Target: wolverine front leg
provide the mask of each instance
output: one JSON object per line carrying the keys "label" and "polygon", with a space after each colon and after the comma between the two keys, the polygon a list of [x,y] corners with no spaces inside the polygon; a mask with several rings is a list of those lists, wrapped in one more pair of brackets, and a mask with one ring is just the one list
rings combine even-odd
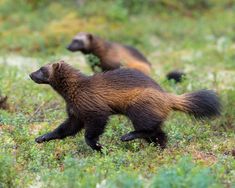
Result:
{"label": "wolverine front leg", "polygon": [[79,132],[83,127],[83,123],[78,120],[78,119],[74,117],[70,117],[65,121],[58,127],[53,131],[45,134],[35,139],[36,142],[39,143],[56,139],[62,139],[68,136],[72,136]]}
{"label": "wolverine front leg", "polygon": [[99,137],[103,132],[106,124],[107,122],[107,117],[98,116],[96,116],[100,118],[92,119],[92,117],[89,121],[85,122],[85,140],[88,145],[94,150],[101,151],[102,147],[101,144],[98,143]]}

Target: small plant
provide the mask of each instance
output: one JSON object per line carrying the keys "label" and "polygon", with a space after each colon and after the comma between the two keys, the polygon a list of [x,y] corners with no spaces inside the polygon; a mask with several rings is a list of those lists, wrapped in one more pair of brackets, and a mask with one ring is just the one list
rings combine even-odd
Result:
{"label": "small plant", "polygon": [[12,157],[6,154],[2,153],[0,153],[0,187],[14,187],[15,183],[16,174],[14,166],[14,163]]}
{"label": "small plant", "polygon": [[142,188],[144,187],[144,183],[143,180],[136,176],[135,173],[131,174],[125,173],[127,172],[123,172],[121,173],[112,179],[110,179],[105,182],[101,183],[99,187],[112,188],[122,188],[120,187],[127,188]]}
{"label": "small plant", "polygon": [[187,188],[187,187],[196,188],[218,187],[220,185],[214,177],[210,168],[203,168],[194,164],[189,158],[185,157],[180,160],[177,164],[170,168],[161,168],[157,174],[153,179],[152,183],[150,187],[153,188]]}
{"label": "small plant", "polygon": [[96,72],[101,72],[101,70],[98,66],[100,65],[100,61],[98,57],[92,54],[87,55],[85,56],[88,63],[92,69],[93,70]]}

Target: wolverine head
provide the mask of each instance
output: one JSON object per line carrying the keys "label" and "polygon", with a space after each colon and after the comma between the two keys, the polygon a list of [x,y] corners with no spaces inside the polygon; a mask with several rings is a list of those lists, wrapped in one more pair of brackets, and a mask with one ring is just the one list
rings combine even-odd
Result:
{"label": "wolverine head", "polygon": [[55,71],[58,71],[64,62],[65,61],[61,61],[54,63],[50,63],[41,67],[41,68],[34,72],[33,72],[29,75],[32,80],[36,83],[41,84],[50,84],[54,76]]}
{"label": "wolverine head", "polygon": [[73,52],[80,51],[85,54],[91,53],[90,52],[92,46],[91,45],[93,39],[93,35],[88,33],[81,32],[79,33],[74,37],[72,41],[68,46],[67,48],[68,50]]}
{"label": "wolverine head", "polygon": [[80,71],[68,64],[61,60],[54,63],[50,63],[41,67],[41,68],[34,72],[33,72],[29,75],[32,80],[36,83],[41,84],[48,84],[52,86],[56,85],[57,86],[63,84],[63,82],[68,82],[72,83],[73,82],[77,82],[78,77],[81,75]]}

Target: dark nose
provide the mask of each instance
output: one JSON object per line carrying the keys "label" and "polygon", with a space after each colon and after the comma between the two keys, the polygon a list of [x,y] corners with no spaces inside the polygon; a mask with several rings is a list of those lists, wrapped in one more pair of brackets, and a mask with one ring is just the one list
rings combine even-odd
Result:
{"label": "dark nose", "polygon": [[29,76],[32,80],[33,75],[31,74],[33,73],[29,74]]}

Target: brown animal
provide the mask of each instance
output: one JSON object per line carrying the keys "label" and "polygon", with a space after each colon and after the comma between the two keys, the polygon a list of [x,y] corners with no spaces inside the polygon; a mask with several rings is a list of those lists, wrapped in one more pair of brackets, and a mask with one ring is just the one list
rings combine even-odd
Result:
{"label": "brown animal", "polygon": [[98,73],[92,76],[86,76],[76,69],[61,61],[57,63],[45,65],[35,72],[29,74],[32,80],[39,84],[48,84],[63,97],[66,102],[68,118],[57,128],[51,132],[36,138],[36,142],[40,143],[55,139],[61,139],[67,136],[74,135],[84,128],[85,130],[85,141],[92,149],[101,150],[101,146],[98,142],[100,136],[104,130],[110,115],[117,114],[123,114],[130,118],[133,124],[135,130],[126,134],[121,137],[121,141],[128,141],[139,138],[145,139],[149,142],[159,144],[163,149],[166,145],[167,137],[161,128],[169,113],[173,110],[178,110],[190,114],[197,118],[209,118],[220,114],[220,104],[217,95],[212,90],[203,90],[192,93],[188,93],[181,95],[170,94],[166,92],[152,79],[141,72],[131,69],[117,69],[112,71],[108,71],[104,73]]}
{"label": "brown animal", "polygon": [[0,97],[0,109],[8,110],[9,108],[9,104],[7,102],[8,97],[6,95],[5,97],[1,96]]}
{"label": "brown animal", "polygon": [[[151,69],[151,65],[147,59],[136,49],[130,46],[124,45],[117,43],[106,41],[103,39],[93,35],[89,33],[85,33],[81,32],[76,35],[73,39],[71,43],[67,48],[69,50],[73,52],[80,51],[85,54],[92,54],[98,57],[100,61],[99,67],[104,71],[116,69],[121,67],[122,66],[129,68],[136,69],[146,74],[150,74]],[[93,66],[91,67],[94,72],[95,69],[95,65],[91,65]]]}

